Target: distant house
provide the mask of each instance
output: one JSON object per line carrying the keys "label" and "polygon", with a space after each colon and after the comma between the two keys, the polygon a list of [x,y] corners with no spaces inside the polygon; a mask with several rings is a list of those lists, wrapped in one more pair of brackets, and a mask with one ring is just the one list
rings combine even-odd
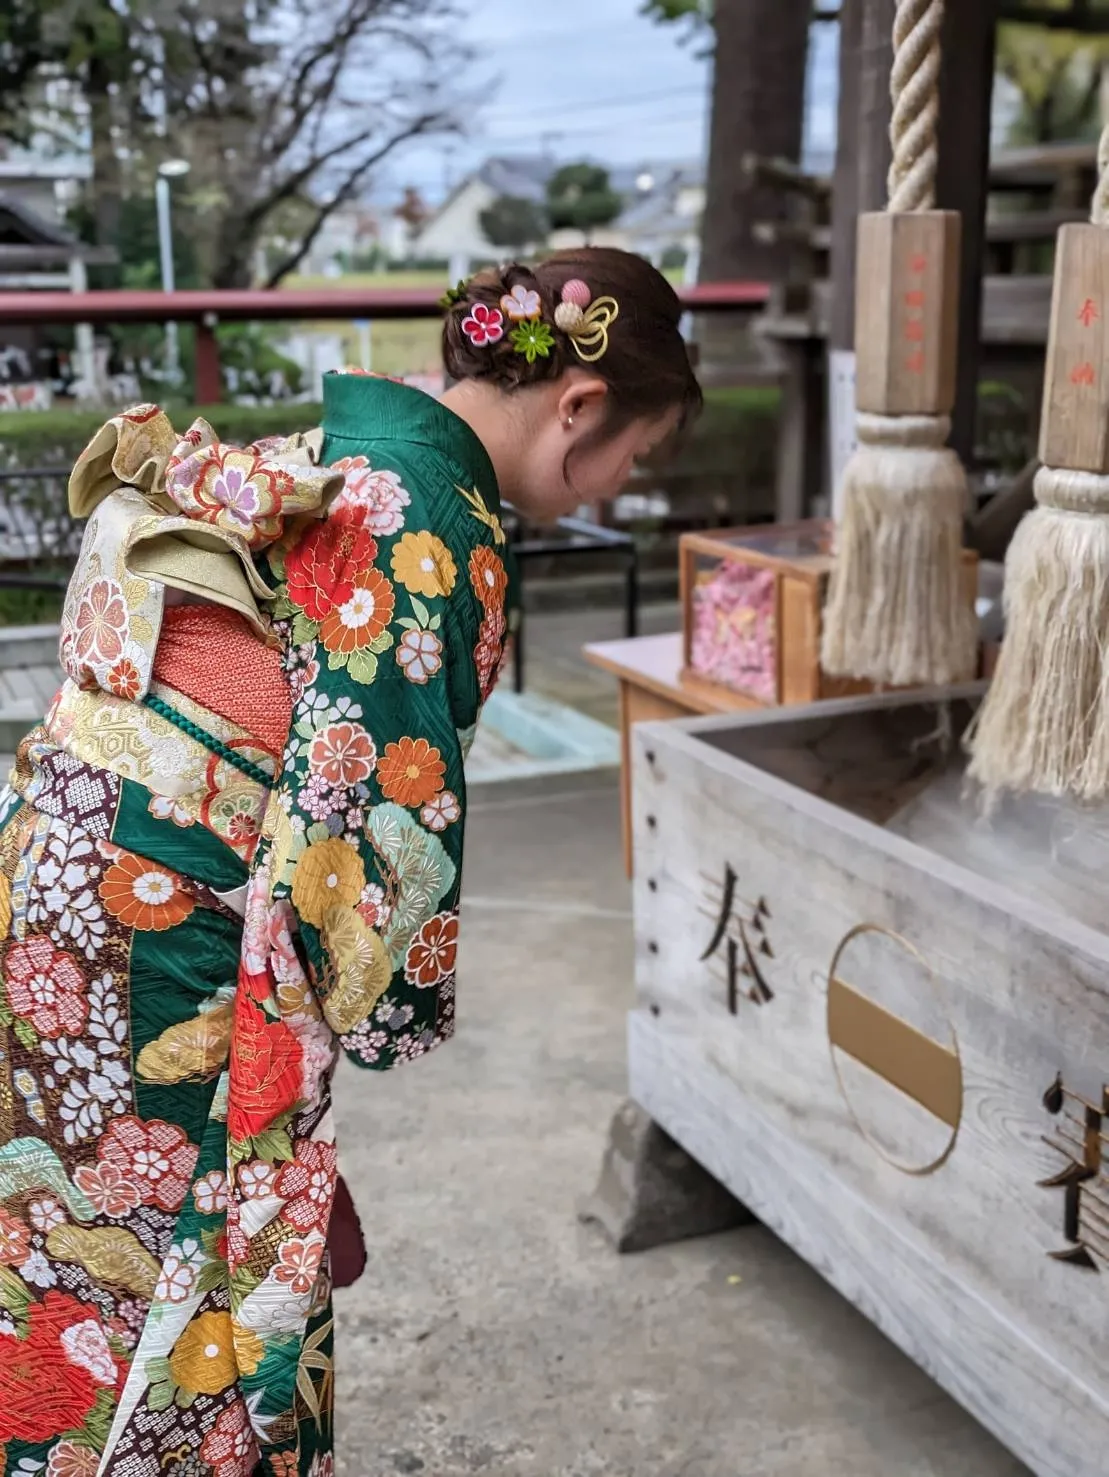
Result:
{"label": "distant house", "polygon": [[[611,184],[626,202],[624,213],[612,225],[594,233],[594,242],[634,250],[658,262],[673,247],[688,252],[695,251],[704,201],[703,173],[699,165],[670,163],[632,168],[621,166],[610,170]],[[422,259],[484,261],[498,252],[486,239],[479,223],[482,213],[499,197],[509,195],[544,203],[548,179],[559,166],[555,160],[540,156],[491,157],[459,184],[413,238],[412,254]],[[582,239],[578,233],[562,231],[552,234],[550,245],[555,248],[577,244]]]}
{"label": "distant house", "polygon": [[56,219],[39,213],[16,195],[0,189],[0,290],[84,290],[86,286],[86,266],[94,264],[110,264],[117,260],[115,250],[92,247],[82,242]]}
{"label": "distant house", "polygon": [[706,195],[704,170],[699,164],[671,166],[641,174],[636,194],[613,227],[624,238],[621,244],[661,266],[668,257],[679,255],[686,260],[697,257]]}
{"label": "distant house", "polygon": [[376,214],[362,205],[352,202],[333,211],[323,224],[313,243],[297,270],[305,276],[338,276],[343,268],[343,263],[373,247],[379,241],[380,229]]}
{"label": "distant house", "polygon": [[452,260],[464,257],[472,261],[487,259],[495,250],[485,238],[480,222],[481,215],[498,197],[511,196],[542,203],[545,198],[546,183],[555,166],[550,159],[540,156],[492,157],[460,182],[412,238],[412,256],[419,259]]}

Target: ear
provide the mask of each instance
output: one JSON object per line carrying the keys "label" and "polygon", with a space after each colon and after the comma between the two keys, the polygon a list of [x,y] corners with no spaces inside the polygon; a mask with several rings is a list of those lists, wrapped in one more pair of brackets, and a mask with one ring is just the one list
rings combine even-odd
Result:
{"label": "ear", "polygon": [[604,412],[609,392],[606,382],[598,376],[578,376],[574,375],[562,391],[558,404],[558,417],[563,426],[584,420],[588,417],[599,418]]}

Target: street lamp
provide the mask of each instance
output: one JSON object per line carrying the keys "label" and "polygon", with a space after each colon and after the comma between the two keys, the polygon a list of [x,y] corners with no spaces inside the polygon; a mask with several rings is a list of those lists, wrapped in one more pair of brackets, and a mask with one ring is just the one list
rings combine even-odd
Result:
{"label": "street lamp", "polygon": [[[171,293],[175,290],[175,279],[172,236],[170,179],[186,176],[190,169],[189,161],[179,158],[165,161],[159,167],[155,187],[162,283],[164,292]],[[165,368],[168,381],[176,386],[180,376],[180,363],[177,322],[167,322],[165,326]]]}

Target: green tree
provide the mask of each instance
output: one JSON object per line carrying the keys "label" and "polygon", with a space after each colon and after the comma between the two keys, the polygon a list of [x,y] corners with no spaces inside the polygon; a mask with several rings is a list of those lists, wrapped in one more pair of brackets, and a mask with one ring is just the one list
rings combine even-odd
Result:
{"label": "green tree", "polygon": [[595,230],[613,222],[622,212],[624,203],[620,195],[612,188],[608,172],[603,167],[583,162],[563,166],[552,175],[547,186],[547,213],[552,230],[580,230],[588,241]]}
{"label": "green tree", "polygon": [[692,34],[707,26],[711,26],[713,15],[713,0],[644,0],[640,11],[651,19],[662,22],[679,22],[685,25]]}
{"label": "green tree", "polygon": [[539,204],[525,197],[505,195],[497,198],[479,217],[482,232],[490,245],[519,252],[541,245],[546,239],[549,229],[546,214]]}
{"label": "green tree", "polygon": [[1103,67],[1109,59],[1109,36],[1088,35],[1015,23],[999,28],[996,70],[1016,88],[1021,100],[1020,112],[1012,131],[1013,143],[1028,144],[1096,137],[1101,127],[1100,91]]}
{"label": "green tree", "polygon": [[44,102],[44,83],[65,76],[77,93],[92,134],[94,235],[100,244],[121,244],[122,202],[128,195],[150,196],[158,162],[180,153],[192,164],[187,190],[196,208],[195,243],[204,279],[219,287],[247,286],[272,224],[295,215],[304,224],[271,266],[269,285],[296,269],[333,213],[359,196],[377,166],[406,141],[418,135],[455,129],[455,104],[445,81],[459,70],[459,44],[442,23],[451,14],[449,0],[0,0],[0,136],[32,132],[52,117]]}

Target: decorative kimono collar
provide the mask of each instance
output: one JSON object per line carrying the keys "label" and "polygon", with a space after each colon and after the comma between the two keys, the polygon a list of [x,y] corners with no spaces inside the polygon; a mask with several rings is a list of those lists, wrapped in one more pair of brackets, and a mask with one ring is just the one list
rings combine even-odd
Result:
{"label": "decorative kimono collar", "polygon": [[323,382],[323,428],[326,438],[359,443],[395,440],[432,446],[456,462],[472,485],[479,486],[491,511],[500,512],[500,499],[495,471],[482,441],[463,419],[424,391],[386,377],[351,370],[327,374]]}

